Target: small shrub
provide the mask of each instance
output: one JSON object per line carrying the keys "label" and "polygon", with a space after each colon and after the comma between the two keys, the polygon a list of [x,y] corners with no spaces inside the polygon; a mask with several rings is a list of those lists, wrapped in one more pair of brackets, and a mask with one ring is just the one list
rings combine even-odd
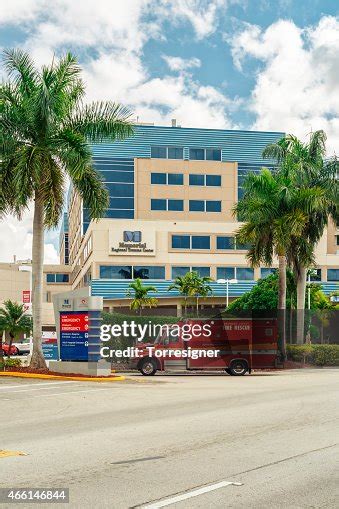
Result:
{"label": "small shrub", "polygon": [[289,360],[313,364],[319,366],[339,366],[339,345],[332,345],[318,344],[316,345],[308,344],[306,345],[287,345],[287,356]]}
{"label": "small shrub", "polygon": [[19,359],[12,359],[14,358],[7,359],[3,358],[3,359],[0,363],[0,370],[3,370],[10,367],[20,367],[21,365],[21,360]]}

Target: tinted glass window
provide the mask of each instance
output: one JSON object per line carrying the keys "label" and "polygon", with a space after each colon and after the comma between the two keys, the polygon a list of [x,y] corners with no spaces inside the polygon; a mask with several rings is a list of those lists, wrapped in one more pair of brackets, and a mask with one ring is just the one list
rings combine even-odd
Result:
{"label": "tinted glass window", "polygon": [[209,160],[220,161],[221,159],[221,150],[219,149],[206,149],[206,159]]}
{"label": "tinted glass window", "polygon": [[130,266],[120,266],[116,265],[118,266],[100,266],[100,278],[107,279],[132,279],[132,267]]}
{"label": "tinted glass window", "polygon": [[230,249],[234,249],[234,237],[228,236],[218,236],[217,239],[217,249],[223,249],[227,250]]}
{"label": "tinted glass window", "polygon": [[154,146],[152,147],[151,148],[151,157],[154,158],[167,158],[167,148],[163,146]]}
{"label": "tinted glass window", "polygon": [[165,279],[165,267],[163,266],[134,266],[134,278],[147,279]]}
{"label": "tinted glass window", "polygon": [[183,159],[183,148],[179,147],[168,147],[168,158],[171,159]]}
{"label": "tinted glass window", "polygon": [[194,149],[193,148],[189,150],[189,158],[193,160],[204,160],[205,158],[205,150],[203,149],[198,149],[200,148]]}
{"label": "tinted glass window", "polygon": [[313,281],[321,281],[322,273],[321,274],[321,269],[313,269],[310,275],[310,280]]}
{"label": "tinted glass window", "polygon": [[133,219],[134,217],[134,210],[121,210],[117,209],[115,210],[109,209],[105,211],[104,217],[109,218],[120,218]]}
{"label": "tinted glass window", "polygon": [[100,174],[103,181],[108,182],[114,182],[123,183],[121,182],[129,183],[133,183],[134,181],[134,173],[132,172],[109,171],[108,171],[102,171]]}
{"label": "tinted glass window", "polygon": [[190,272],[190,267],[172,267],[172,279],[175,279],[176,277],[183,276],[188,272]]}
{"label": "tinted glass window", "polygon": [[251,268],[237,268],[237,279],[240,280],[254,280],[254,270]]}
{"label": "tinted glass window", "polygon": [[210,277],[210,267],[192,267],[192,271],[197,272],[200,277]]}
{"label": "tinted glass window", "polygon": [[239,250],[249,250],[251,248],[251,244],[247,243],[241,243],[238,241],[236,241],[236,249]]}
{"label": "tinted glass window", "polygon": [[173,211],[183,211],[184,209],[183,200],[175,200],[169,199],[168,202],[168,210]]}
{"label": "tinted glass window", "polygon": [[234,267],[218,267],[217,270],[217,279],[224,279],[226,280],[235,279],[235,271]]}
{"label": "tinted glass window", "polygon": [[205,204],[203,200],[189,200],[189,211],[204,211],[205,209]]}
{"label": "tinted glass window", "polygon": [[109,208],[112,209],[133,209],[134,207],[134,199],[132,198],[122,198],[110,197],[109,204]]}
{"label": "tinted glass window", "polygon": [[46,278],[47,283],[51,283],[55,282],[55,274],[49,273],[47,273]]}
{"label": "tinted glass window", "polygon": [[206,175],[206,185],[209,186],[221,186],[221,176],[219,175]]}
{"label": "tinted glass window", "polygon": [[192,235],[192,249],[210,249],[210,237],[208,236],[198,236]]}
{"label": "tinted glass window", "polygon": [[261,268],[261,278],[264,278],[277,271],[276,270],[275,268],[274,268]]}
{"label": "tinted glass window", "polygon": [[169,173],[168,176],[168,184],[171,185],[183,185],[183,174],[175,174]]}
{"label": "tinted glass window", "polygon": [[189,177],[189,185],[203,186],[205,182],[205,175],[197,174],[190,174]]}
{"label": "tinted glass window", "polygon": [[206,211],[209,212],[221,212],[221,201],[206,201]]}
{"label": "tinted glass window", "polygon": [[62,283],[69,282],[69,275],[67,274],[58,274],[54,275],[56,276],[56,282],[58,283]]}
{"label": "tinted glass window", "polygon": [[179,249],[189,249],[190,247],[190,236],[188,235],[172,235],[172,248]]}
{"label": "tinted glass window", "polygon": [[166,200],[164,199],[151,199],[151,210],[166,210]]}
{"label": "tinted glass window", "polygon": [[166,173],[151,173],[151,184],[166,184]]}
{"label": "tinted glass window", "polygon": [[122,184],[106,183],[106,186],[108,190],[110,196],[117,197],[133,197],[134,195],[134,185],[132,184]]}
{"label": "tinted glass window", "polygon": [[339,269],[328,269],[327,272],[327,280],[330,281],[339,281]]}

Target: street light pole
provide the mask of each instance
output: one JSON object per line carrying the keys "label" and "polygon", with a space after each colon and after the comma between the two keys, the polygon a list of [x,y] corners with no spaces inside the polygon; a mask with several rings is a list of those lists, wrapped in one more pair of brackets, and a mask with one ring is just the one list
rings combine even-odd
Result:
{"label": "street light pole", "polygon": [[229,283],[236,284],[238,281],[235,279],[218,279],[216,282],[219,284],[225,284],[226,286],[226,309],[228,308],[229,302]]}

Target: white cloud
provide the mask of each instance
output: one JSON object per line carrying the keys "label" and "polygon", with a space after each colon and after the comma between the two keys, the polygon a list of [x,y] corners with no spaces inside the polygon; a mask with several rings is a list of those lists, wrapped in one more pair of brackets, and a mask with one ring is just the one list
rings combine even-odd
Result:
{"label": "white cloud", "polygon": [[[13,262],[13,256],[16,255],[17,259],[25,259],[32,258],[32,232],[33,212],[31,210],[25,213],[21,221],[11,216],[7,216],[6,219],[1,221],[0,234],[1,256],[1,261],[6,262]],[[53,243],[50,242],[46,234],[44,263],[58,263],[59,259],[57,251]]]}
{"label": "white cloud", "polygon": [[182,71],[193,68],[199,67],[201,66],[201,62],[198,58],[194,57],[189,59],[184,59],[180,57],[176,57],[167,55],[164,55],[163,58],[166,62],[170,70],[175,71]]}
{"label": "white cloud", "polygon": [[324,129],[328,136],[328,153],[332,154],[334,150],[339,151],[339,96],[338,92],[339,82],[339,19],[331,16],[323,16],[317,25],[301,29],[291,21],[278,21],[264,30],[249,24],[231,40],[233,57],[238,68],[246,67],[246,58],[253,57],[262,61],[264,65],[257,73],[255,86],[252,92],[250,107],[257,117],[253,129],[280,130],[293,133],[303,137],[312,130]]}

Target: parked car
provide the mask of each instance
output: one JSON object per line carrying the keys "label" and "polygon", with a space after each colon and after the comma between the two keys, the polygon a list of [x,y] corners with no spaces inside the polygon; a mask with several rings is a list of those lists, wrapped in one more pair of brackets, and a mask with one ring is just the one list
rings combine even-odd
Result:
{"label": "parked car", "polygon": [[9,344],[5,343],[3,343],[2,346],[2,348],[4,355],[8,356],[9,355],[18,355],[19,353],[18,347],[13,344],[12,343],[11,348],[9,352]]}
{"label": "parked car", "polygon": [[32,342],[28,339],[23,339],[22,341],[13,343],[13,347],[14,345],[17,349],[18,350],[17,355],[27,355],[31,353],[32,353]]}

